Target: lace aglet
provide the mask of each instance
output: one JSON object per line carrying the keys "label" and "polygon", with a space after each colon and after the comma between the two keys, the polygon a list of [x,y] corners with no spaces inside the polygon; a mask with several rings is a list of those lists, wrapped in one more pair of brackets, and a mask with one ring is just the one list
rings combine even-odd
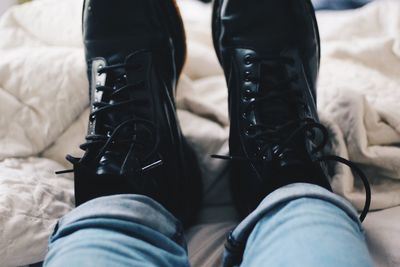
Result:
{"label": "lace aglet", "polygon": [[72,173],[73,171],[73,169],[69,169],[71,170],[56,171],[55,173],[56,175],[68,173]]}
{"label": "lace aglet", "polygon": [[232,156],[228,156],[216,155],[211,155],[211,158],[217,159],[228,160],[232,160],[233,158]]}
{"label": "lace aglet", "polygon": [[152,169],[157,167],[163,165],[163,161],[161,159],[159,160],[154,162],[146,166],[141,169],[142,172],[145,172]]}

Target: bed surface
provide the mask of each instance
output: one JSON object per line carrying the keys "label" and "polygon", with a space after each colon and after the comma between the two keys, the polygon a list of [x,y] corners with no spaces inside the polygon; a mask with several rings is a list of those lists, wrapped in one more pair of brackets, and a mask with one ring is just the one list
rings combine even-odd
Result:
{"label": "bed surface", "polygon": [[[41,261],[46,253],[47,238],[58,218],[73,208],[73,180],[71,175],[55,176],[54,171],[71,167],[64,159],[65,154],[80,155],[78,146],[84,139],[88,115],[87,83],[80,30],[81,0],[37,0],[32,3],[16,7],[5,13],[0,21],[0,267],[20,266]],[[318,13],[322,42],[322,60],[318,92],[319,114],[332,135],[331,152],[360,163],[370,179],[373,191],[372,210],[364,224],[368,245],[378,267],[400,267],[400,180],[400,1],[378,1],[361,9],[336,13],[326,12]],[[211,6],[192,0],[181,0],[180,4],[187,29],[189,55],[177,92],[178,113],[184,133],[198,154],[203,173],[205,202],[198,224],[188,231],[189,256],[194,267],[219,266],[225,235],[237,222],[228,191],[226,163],[210,159],[209,154],[228,152],[227,142],[229,125],[226,100],[227,94],[225,81],[212,47],[210,27]],[[332,182],[334,190],[348,199],[358,208],[362,208],[364,197],[362,185],[347,168],[337,165]]]}

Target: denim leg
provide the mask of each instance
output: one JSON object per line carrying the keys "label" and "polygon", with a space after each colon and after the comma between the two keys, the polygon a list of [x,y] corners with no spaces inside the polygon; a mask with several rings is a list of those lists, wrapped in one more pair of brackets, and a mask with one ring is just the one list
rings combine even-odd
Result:
{"label": "denim leg", "polygon": [[94,199],[78,207],[60,219],[49,241],[49,250],[44,263],[44,267],[61,267],[65,266],[94,267],[120,267],[133,266],[137,267],[152,266],[161,267],[165,266],[178,267],[189,266],[186,245],[183,234],[183,230],[179,221],[159,204],[148,197],[137,195],[115,195]]}
{"label": "denim leg", "polygon": [[358,8],[372,1],[373,0],[312,0],[313,5],[316,10],[324,10],[322,9],[331,10],[336,10],[351,9]]}
{"label": "denim leg", "polygon": [[350,267],[359,266],[368,267],[373,265],[364,237],[357,213],[347,201],[321,187],[310,184],[299,183],[283,187],[275,191],[266,197],[255,211],[250,214],[244,221],[239,224],[229,236],[224,257],[224,266],[260,266],[317,267],[321,266],[328,267]]}

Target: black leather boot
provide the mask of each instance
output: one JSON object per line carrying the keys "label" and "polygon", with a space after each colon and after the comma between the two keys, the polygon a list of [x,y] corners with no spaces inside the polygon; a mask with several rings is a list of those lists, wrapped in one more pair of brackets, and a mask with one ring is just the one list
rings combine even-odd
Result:
{"label": "black leather boot", "polygon": [[87,142],[80,147],[86,152],[82,158],[67,157],[74,164],[76,206],[99,196],[130,193],[149,196],[164,206],[186,225],[192,222],[199,207],[202,192],[200,172],[195,156],[182,135],[175,110],[174,95],[177,81],[184,63],[186,48],[183,26],[177,7],[172,0],[159,1],[153,0],[86,0],[83,13],[83,35],[88,71],[91,112],[88,129]]}
{"label": "black leather boot", "polygon": [[244,216],[253,211],[264,197],[276,189],[288,184],[299,182],[312,183],[331,190],[325,160],[336,160],[358,169],[351,163],[343,159],[332,156],[322,156],[321,151],[328,140],[328,133],[324,126],[319,123],[316,107],[316,82],[319,66],[320,50],[319,35],[314,10],[309,0],[268,0],[262,1],[216,0],[214,5],[213,20],[213,36],[215,48],[220,62],[224,69],[229,91],[229,108],[231,124],[230,131],[230,156],[217,156],[215,157],[234,161],[231,181],[233,197],[240,213]]}

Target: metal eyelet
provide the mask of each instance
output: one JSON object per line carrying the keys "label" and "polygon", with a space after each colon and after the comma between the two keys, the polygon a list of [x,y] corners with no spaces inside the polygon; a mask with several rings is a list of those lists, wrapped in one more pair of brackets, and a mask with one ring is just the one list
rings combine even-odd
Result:
{"label": "metal eyelet", "polygon": [[250,78],[251,72],[249,71],[245,71],[244,75],[244,79],[246,82],[250,82],[251,81]]}
{"label": "metal eyelet", "polygon": [[250,136],[254,135],[255,132],[254,129],[250,128],[255,126],[253,125],[255,124],[251,124],[246,128],[245,133],[246,136]]}
{"label": "metal eyelet", "polygon": [[246,89],[243,93],[242,95],[242,99],[246,101],[250,101],[252,99],[252,95],[251,97],[252,90],[250,89]]}
{"label": "metal eyelet", "polygon": [[246,55],[244,59],[244,63],[247,65],[251,65],[252,63],[252,59],[251,55]]}
{"label": "metal eyelet", "polygon": [[252,98],[250,96],[246,95],[244,95],[243,97],[242,95],[242,100],[248,102],[249,100],[250,102]]}

